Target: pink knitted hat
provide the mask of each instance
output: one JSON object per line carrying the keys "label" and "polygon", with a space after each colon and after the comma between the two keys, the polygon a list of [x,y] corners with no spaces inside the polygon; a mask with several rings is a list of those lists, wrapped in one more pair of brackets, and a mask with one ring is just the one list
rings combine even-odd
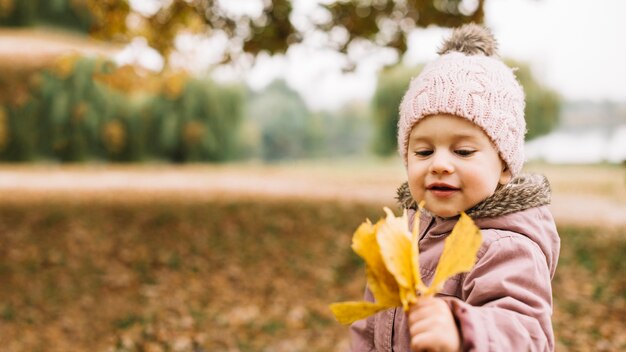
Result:
{"label": "pink knitted hat", "polygon": [[500,155],[514,176],[520,172],[524,161],[524,136],[526,132],[526,125],[524,117],[524,93],[512,70],[497,57],[495,39],[489,30],[481,26],[470,24],[456,29],[440,50],[440,57],[427,65],[417,77],[413,78],[400,106],[400,114],[398,124],[398,145],[400,154],[407,166],[408,140],[413,126],[422,119],[430,115],[446,113],[465,118],[482,128],[494,144]]}

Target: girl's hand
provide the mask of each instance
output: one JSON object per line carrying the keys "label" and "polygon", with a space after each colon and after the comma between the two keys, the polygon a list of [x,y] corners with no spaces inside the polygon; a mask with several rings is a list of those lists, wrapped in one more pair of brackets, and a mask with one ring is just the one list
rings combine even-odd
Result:
{"label": "girl's hand", "polygon": [[416,304],[411,304],[408,317],[410,336],[410,345],[413,352],[429,351],[456,352],[460,350],[460,340],[459,333],[452,314],[448,305],[441,298],[427,297],[419,297]]}

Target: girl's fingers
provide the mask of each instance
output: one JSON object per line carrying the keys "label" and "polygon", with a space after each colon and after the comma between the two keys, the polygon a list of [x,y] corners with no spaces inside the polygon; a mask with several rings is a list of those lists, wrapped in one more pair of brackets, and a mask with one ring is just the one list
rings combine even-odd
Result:
{"label": "girl's fingers", "polygon": [[421,334],[413,336],[411,339],[410,347],[412,352],[432,351],[436,351],[439,349],[434,348],[439,342],[435,340],[435,336],[432,333],[426,332]]}
{"label": "girl's fingers", "polygon": [[459,338],[457,329],[451,312],[445,301],[438,299],[430,299],[419,302],[411,306],[408,315],[408,322],[411,339],[411,351],[455,351],[459,349]]}
{"label": "girl's fingers", "polygon": [[[419,299],[415,304],[410,307],[409,316],[409,322],[413,322],[424,319],[432,315],[440,313],[442,308],[434,298],[425,298],[423,299]],[[445,307],[443,308],[448,309],[444,302]]]}
{"label": "girl's fingers", "polygon": [[431,326],[431,321],[428,319],[422,319],[412,323],[410,322],[409,328],[410,334],[411,336],[415,336],[423,333],[431,329],[430,324]]}

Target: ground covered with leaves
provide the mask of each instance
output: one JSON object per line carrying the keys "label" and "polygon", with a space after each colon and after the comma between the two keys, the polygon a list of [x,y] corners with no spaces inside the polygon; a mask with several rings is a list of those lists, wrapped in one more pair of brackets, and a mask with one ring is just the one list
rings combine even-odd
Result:
{"label": "ground covered with leaves", "polygon": [[[349,248],[353,230],[367,217],[375,221],[383,215],[382,205],[328,201],[264,199],[214,200],[167,199],[128,201],[113,197],[106,201],[66,199],[32,199],[28,201],[4,201],[0,203],[0,343],[4,351],[342,351],[348,346],[347,329],[333,320],[328,303],[361,299],[364,281],[363,263]],[[626,265],[621,257],[626,251],[626,229],[561,228],[562,254],[554,284],[555,307],[554,324],[560,350],[578,351],[599,350],[611,351],[626,348],[626,329],[622,323],[626,312]]]}

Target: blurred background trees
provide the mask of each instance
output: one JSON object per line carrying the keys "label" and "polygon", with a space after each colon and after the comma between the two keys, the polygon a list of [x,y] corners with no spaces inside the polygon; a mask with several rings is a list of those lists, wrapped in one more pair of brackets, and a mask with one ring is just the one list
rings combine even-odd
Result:
{"label": "blurred background trees", "polygon": [[245,136],[242,141],[246,149],[245,156],[261,159],[265,161],[276,161],[288,159],[295,159],[355,155],[367,155],[369,138],[371,133],[369,110],[368,104],[358,103],[349,104],[342,108],[334,111],[311,111],[297,92],[290,89],[284,81],[276,81],[260,92],[252,92],[249,99],[245,132]]}
{"label": "blurred background trees", "polygon": [[[245,11],[223,1],[192,1],[182,0],[143,2],[123,0],[1,0],[0,5],[0,26],[18,27],[51,26],[116,43],[128,43],[135,37],[143,37],[148,45],[161,54],[165,62],[160,72],[151,72],[137,66],[116,64],[112,59],[63,55],[34,66],[0,58],[0,159],[8,161],[57,161],[66,162],[99,161],[133,162],[142,161],[186,162],[195,161],[224,161],[236,159],[259,159],[264,161],[358,155],[370,152],[383,156],[395,155],[398,106],[411,77],[419,72],[420,67],[408,67],[400,64],[380,70],[377,87],[371,102],[352,102],[338,109],[313,111],[298,94],[283,81],[277,81],[258,91],[252,91],[242,83],[226,84],[210,79],[211,68],[226,64],[248,68],[258,54],[283,54],[292,46],[316,37],[325,47],[344,57],[343,70],[355,70],[360,61],[353,51],[393,50],[399,57],[407,50],[407,37],[414,28],[432,25],[451,27],[470,22],[482,22],[484,0],[471,3],[459,0],[437,1],[409,1],[375,0],[341,1],[319,4],[316,14],[304,15],[294,11],[294,3],[285,0],[261,1]],[[560,101],[557,94],[541,85],[523,63],[513,63],[521,68],[517,73],[527,92],[528,139],[546,133],[558,122]],[[176,40],[183,33],[228,39],[219,60],[207,69],[208,74],[198,75],[170,66],[168,59],[177,49]]]}
{"label": "blurred background trees", "polygon": [[516,75],[523,87],[526,95],[526,101],[525,116],[527,124],[527,131],[526,140],[531,140],[542,135],[549,133],[552,129],[556,127],[559,121],[562,99],[556,91],[545,86],[540,83],[533,74],[529,66],[515,61],[506,62],[512,67],[517,67]]}
{"label": "blurred background trees", "polygon": [[221,161],[235,156],[237,145],[236,136],[242,117],[244,88],[235,86],[217,85],[211,81],[191,78],[182,73],[171,73],[157,75],[128,66],[118,67],[112,62],[104,59],[65,56],[54,65],[29,77],[29,96],[23,101],[5,101],[3,127],[7,132],[0,153],[0,159],[11,161],[34,161],[38,160],[79,161],[95,160],[134,161],[160,160],[177,162],[186,161]]}
{"label": "blurred background trees", "polygon": [[484,0],[480,0],[468,5],[468,1],[456,0],[429,1],[425,0],[398,1],[392,0],[370,0],[338,1],[320,5],[324,11],[323,15],[307,18],[305,22],[294,23],[292,1],[286,0],[260,1],[247,11],[235,10],[243,4],[233,6],[219,0],[196,0],[146,1],[141,5],[136,1],[131,1],[138,5],[135,10],[129,5],[129,0],[110,0],[105,1],[89,0],[3,0],[0,4],[0,25],[23,26],[42,24],[51,24],[90,33],[105,40],[128,41],[138,35],[147,39],[149,45],[164,54],[169,54],[175,46],[176,36],[182,31],[226,35],[230,44],[224,55],[224,60],[232,60],[243,52],[254,54],[265,52],[272,54],[284,53],[291,45],[302,42],[312,31],[321,32],[329,37],[328,46],[345,53],[354,42],[367,41],[379,46],[393,48],[402,53],[407,49],[407,36],[413,28],[433,25],[452,27],[471,22],[482,23]]}
{"label": "blurred background trees", "polygon": [[[87,1],[53,0],[54,1],[38,0],[4,0],[0,2],[0,26],[22,27],[40,25],[49,25],[63,27],[72,30],[84,32],[88,32],[92,28],[95,19],[92,15]],[[125,4],[126,10],[130,7]]]}
{"label": "blurred background trees", "polygon": [[372,102],[372,113],[375,130],[375,135],[373,141],[373,150],[377,155],[386,156],[395,154],[397,150],[397,125],[399,117],[399,105],[412,77],[420,73],[421,67],[410,68],[402,65],[398,65],[382,71],[379,77],[377,87]]}

